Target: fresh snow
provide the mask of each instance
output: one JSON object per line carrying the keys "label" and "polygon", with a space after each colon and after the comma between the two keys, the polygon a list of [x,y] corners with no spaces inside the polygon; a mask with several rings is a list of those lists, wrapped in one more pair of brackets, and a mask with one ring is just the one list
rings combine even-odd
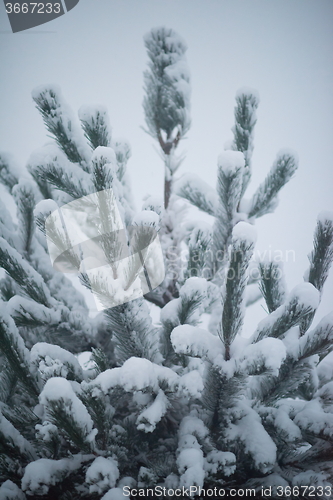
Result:
{"label": "fresh snow", "polygon": [[9,444],[10,447],[15,449],[15,448],[19,449],[22,454],[28,456],[31,460],[31,458],[35,458],[36,454],[35,450],[32,446],[20,433],[12,424],[11,422],[4,417],[0,410],[0,439],[2,435],[4,440],[4,441],[8,441],[12,444]]}
{"label": "fresh snow", "polygon": [[203,329],[189,325],[180,325],[173,329],[170,339],[174,349],[179,354],[186,354],[192,356],[198,356],[202,358],[206,358],[212,361],[219,355],[223,353],[223,345],[220,339]]}
{"label": "fresh snow", "polygon": [[81,380],[83,377],[83,372],[78,360],[73,354],[59,346],[50,344],[43,342],[35,344],[30,351],[31,363],[40,370],[41,374],[49,378],[49,376],[60,376],[66,378],[70,370],[74,376]]}
{"label": "fresh snow", "polygon": [[[262,335],[269,336],[276,326],[281,318],[287,314],[291,304],[292,304],[296,301],[299,310],[314,311],[318,306],[320,299],[319,291],[310,283],[303,283],[294,287],[283,304],[261,321],[260,322],[253,336],[254,341]],[[288,332],[280,332],[282,334]]]}
{"label": "fresh snow", "polygon": [[184,486],[185,488],[189,488],[191,486],[198,486],[203,487],[205,475],[204,466],[204,458],[203,453],[199,445],[199,449],[193,447],[192,441],[197,439],[193,436],[189,436],[189,443],[187,444],[185,439],[183,439],[183,448],[181,450],[177,459],[177,463],[178,469],[181,475],[180,480],[180,486]]}
{"label": "fresh snow", "polygon": [[45,495],[48,493],[50,486],[54,485],[61,481],[72,472],[80,468],[83,459],[79,456],[74,457],[61,459],[62,460],[41,459],[31,462],[26,466],[23,478],[22,479],[22,490],[26,492],[29,495]]}
{"label": "fresh snow", "polygon": [[234,425],[232,422],[227,430],[227,439],[233,441],[239,439],[243,442],[245,448],[245,452],[250,454],[256,466],[261,472],[265,474],[271,471],[276,462],[276,455],[277,449],[274,442],[263,426],[259,416],[255,410],[242,404],[241,406],[244,414]]}
{"label": "fresh snow", "polygon": [[256,241],[257,237],[257,233],[256,230],[253,225],[243,221],[240,221],[234,226],[232,234],[233,241],[235,244],[238,240],[246,242],[249,245],[254,245]]}
{"label": "fresh snow", "polygon": [[64,410],[70,418],[72,418],[85,435],[85,441],[92,443],[98,430],[93,429],[93,422],[85,406],[76,395],[70,382],[61,377],[53,377],[47,381],[39,397],[40,403],[47,407],[50,402],[56,402],[63,401]]}
{"label": "fresh snow", "polygon": [[7,480],[1,485],[0,490],[0,500],[26,500],[24,493],[20,490],[18,486],[10,480]]}
{"label": "fresh snow", "polygon": [[94,151],[92,154],[91,159],[92,162],[100,163],[104,165],[109,165],[115,166],[116,164],[116,156],[114,151],[112,148],[103,146],[98,146]]}
{"label": "fresh snow", "polygon": [[103,500],[123,500],[126,498],[128,498],[129,497],[125,495],[122,488],[112,488],[100,499]]}
{"label": "fresh snow", "polygon": [[313,310],[317,309],[320,301],[320,295],[317,289],[310,283],[301,283],[294,287],[290,293],[289,298],[288,297],[290,303],[295,297],[297,299],[299,304],[301,304],[305,308],[310,308]]}
{"label": "fresh snow", "polygon": [[101,494],[110,488],[114,487],[119,476],[118,464],[116,460],[110,457],[106,458],[100,456],[96,458],[86,471],[86,475],[85,477],[86,483],[90,485],[89,490],[90,493],[96,493]]}
{"label": "fresh snow", "polygon": [[218,156],[218,167],[221,168],[225,175],[230,176],[236,174],[237,171],[244,168],[245,164],[244,153],[237,151],[227,150],[223,152]]}
{"label": "fresh snow", "polygon": [[157,424],[166,413],[169,405],[168,399],[162,390],[160,389],[153,403],[144,410],[138,417],[136,423],[138,430],[142,430],[146,432],[153,432],[155,429]]}
{"label": "fresh snow", "polygon": [[159,390],[159,383],[165,383],[172,388],[177,384],[179,377],[174,371],[169,368],[155,364],[144,358],[131,357],[120,367],[107,370],[98,375],[89,385],[100,387],[104,393],[108,393],[109,390],[118,385],[122,387],[125,391],[130,392],[134,390],[142,390],[150,387],[156,394]]}
{"label": "fresh snow", "polygon": [[259,104],[260,100],[259,94],[257,90],[253,88],[244,86],[236,90],[236,99],[239,98],[240,98],[244,95],[248,97],[253,96],[258,104]]}
{"label": "fresh snow", "polygon": [[160,221],[159,215],[154,211],[146,209],[136,215],[133,219],[133,224],[139,226],[149,226],[154,228],[159,229]]}
{"label": "fresh snow", "polygon": [[174,192],[180,196],[190,200],[197,205],[202,205],[207,212],[211,214],[217,213],[219,203],[216,191],[198,176],[194,174],[186,173],[181,176],[174,184]]}
{"label": "fresh snow", "polygon": [[[61,90],[59,86],[54,84],[46,84],[35,87],[32,93],[33,100],[38,99],[43,95],[43,98],[47,100],[52,110],[52,118],[55,123],[61,121],[68,139],[76,145],[80,155],[86,162],[89,157],[90,152],[81,129],[78,124],[72,112],[72,111],[63,98]],[[53,98],[51,94],[56,95]]]}
{"label": "fresh snow", "polygon": [[322,211],[318,214],[317,219],[317,221],[324,225],[331,224],[333,224],[333,212],[331,211]]}

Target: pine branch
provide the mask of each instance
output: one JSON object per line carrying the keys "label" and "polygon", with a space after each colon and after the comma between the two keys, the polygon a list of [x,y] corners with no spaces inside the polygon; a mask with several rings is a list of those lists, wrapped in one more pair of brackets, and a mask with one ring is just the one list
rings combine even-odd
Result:
{"label": "pine branch", "polygon": [[16,296],[16,292],[13,281],[9,276],[5,276],[4,278],[0,280],[0,297],[3,301],[8,302],[15,294]]}
{"label": "pine branch", "polygon": [[28,350],[25,346],[23,340],[18,331],[13,320],[3,312],[0,312],[0,349],[5,356],[12,371],[31,395],[35,398],[39,393],[39,389],[37,381],[30,370],[30,354]]}
{"label": "pine branch", "polygon": [[189,253],[187,267],[186,271],[184,273],[184,278],[187,279],[191,277],[205,277],[202,275],[206,262],[207,258],[206,253],[208,249],[211,242],[211,235],[199,227],[194,229],[190,238],[189,245],[188,243]]}
{"label": "pine branch", "polygon": [[17,386],[18,379],[16,375],[9,365],[8,361],[4,361],[6,362],[2,363],[0,375],[0,400],[2,403],[9,404],[11,403]]}
{"label": "pine branch", "polygon": [[38,372],[41,378],[44,382],[51,377],[62,376],[68,380],[72,380],[81,383],[84,378],[84,375],[81,367],[75,355],[62,347],[44,342],[37,342],[32,348],[30,352],[30,361],[33,368],[36,373]]}
{"label": "pine branch", "polygon": [[317,326],[314,330],[308,332],[300,338],[300,359],[304,359],[308,357],[316,354],[320,356],[320,359],[324,358],[333,348],[333,314],[331,313],[324,317]]}
{"label": "pine branch", "polygon": [[229,413],[230,409],[234,408],[241,397],[244,387],[244,377],[239,373],[235,373],[233,377],[228,378],[220,372],[218,368],[212,365],[209,365],[207,373],[201,401],[204,407],[209,411],[210,417],[209,426],[213,434],[217,433],[219,437],[218,440],[223,439],[225,428],[229,419]]}
{"label": "pine branch", "polygon": [[20,235],[23,242],[23,249],[25,254],[29,255],[31,248],[32,237],[33,237],[35,227],[34,222],[34,210],[36,201],[35,198],[34,186],[26,181],[20,181],[15,187],[12,192],[17,205]]}
{"label": "pine branch", "polygon": [[333,260],[333,218],[331,213],[325,213],[325,212],[319,215],[314,237],[314,249],[310,255],[309,254],[310,265],[308,281],[316,287],[321,293]]}
{"label": "pine branch", "polygon": [[16,325],[19,327],[23,326],[28,327],[50,326],[52,325],[59,324],[61,320],[60,311],[46,307],[43,305],[16,295],[8,302],[8,310],[10,315],[14,320]]}
{"label": "pine branch", "polygon": [[238,204],[240,200],[242,181],[244,166],[244,158],[242,153],[237,152],[227,151],[219,156],[218,166],[217,192],[220,202],[220,206],[216,214],[216,219],[213,232],[213,263],[215,272],[219,270],[225,263],[227,250],[230,243],[231,235],[234,223],[234,218]]}
{"label": "pine branch", "polygon": [[87,139],[92,150],[95,150],[99,146],[104,146],[106,147],[110,146],[111,138],[111,129],[107,109],[103,106],[97,106],[93,107],[87,106],[82,106],[79,110],[79,116],[83,130],[84,130],[86,139]]}
{"label": "pine branch", "polygon": [[229,267],[226,277],[225,294],[223,298],[223,308],[220,337],[225,347],[225,359],[230,360],[230,347],[232,343],[242,327],[244,316],[243,305],[244,297],[244,293],[247,281],[247,269],[253,252],[255,240],[252,227],[242,221],[235,226],[231,251]]}
{"label": "pine branch", "polygon": [[0,238],[0,266],[4,268],[12,279],[17,283],[28,296],[37,302],[47,307],[50,303],[51,299],[49,292],[40,274],[35,271],[28,262],[24,260],[18,252],[13,248],[2,238]]}
{"label": "pine branch", "polygon": [[44,178],[40,176],[40,171],[32,166],[28,164],[27,169],[38,186],[39,189],[44,199],[53,199],[53,195],[51,186],[49,184]]}
{"label": "pine branch", "polygon": [[280,190],[292,177],[298,166],[298,161],[294,154],[282,151],[277,156],[277,158],[265,180],[258,188],[253,196],[250,210],[248,216],[251,217],[260,217],[265,214],[270,212],[275,208],[277,201],[277,195]]}
{"label": "pine branch", "polygon": [[115,154],[111,148],[105,148],[99,147],[94,153],[92,159],[92,179],[94,187],[97,192],[109,189],[111,189],[113,185],[113,181],[115,173],[115,165],[116,161]]}
{"label": "pine branch", "polygon": [[32,96],[37,108],[41,114],[44,122],[48,131],[53,135],[56,142],[60,148],[65,154],[70,162],[77,163],[87,172],[89,171],[88,164],[81,146],[78,143],[79,135],[73,122],[72,114],[63,101],[59,89],[51,86],[46,86],[41,88],[39,87],[34,90]]}
{"label": "pine branch", "polygon": [[98,373],[100,373],[110,368],[110,363],[108,358],[106,354],[102,349],[98,348],[92,348],[92,350],[91,361],[95,363],[95,367]]}
{"label": "pine branch", "polygon": [[226,284],[225,295],[223,299],[223,309],[220,337],[225,347],[225,360],[230,359],[230,346],[240,331],[243,324],[244,316],[244,293],[247,281],[246,271],[253,253],[254,243],[252,242],[239,240],[233,243],[230,259],[230,263],[226,278]]}
{"label": "pine branch", "polygon": [[[76,199],[86,196],[92,192],[92,186],[90,178],[75,165],[71,164],[62,165],[56,156],[50,162],[30,167],[30,171],[33,171],[33,176],[38,177],[40,182],[47,182]],[[45,194],[47,194],[48,190],[44,190]]]}
{"label": "pine branch", "polygon": [[33,408],[21,402],[19,406],[15,400],[15,404],[10,404],[12,405],[4,404],[2,406],[1,411],[3,415],[22,435],[25,439],[29,441],[35,446],[35,426],[40,422],[40,418],[36,414]]}
{"label": "pine branch", "polygon": [[[122,139],[113,139],[111,145],[115,153],[118,166],[117,175],[119,181],[124,182],[125,178],[126,169],[127,163],[131,155],[131,148],[129,144],[126,140]],[[128,201],[130,201],[128,196],[127,197]],[[125,195],[128,195],[126,192]]]}
{"label": "pine branch", "polygon": [[254,129],[256,122],[256,112],[259,102],[259,97],[255,91],[250,89],[240,89],[236,96],[236,106],[234,111],[235,117],[235,126],[233,127],[234,139],[233,149],[244,153],[245,162],[245,166],[242,189],[242,195],[243,195],[248,185],[251,178],[251,159],[253,148],[253,141]]}
{"label": "pine branch", "polygon": [[315,288],[311,285],[305,283],[294,288],[289,296],[288,301],[277,309],[266,318],[260,322],[254,336],[254,341],[256,342],[264,338],[269,337],[282,338],[285,333],[292,327],[301,323],[304,318],[315,311],[319,303],[319,295]]}
{"label": "pine branch", "polygon": [[0,157],[0,182],[11,192],[13,188],[18,182],[18,177],[16,173],[11,164],[11,158],[7,155],[1,152]]}
{"label": "pine branch", "polygon": [[180,290],[179,294],[179,298],[173,300],[164,306],[161,313],[162,330],[161,335],[161,339],[163,354],[165,358],[165,363],[171,363],[175,357],[175,353],[170,338],[172,332],[177,326],[186,324],[195,326],[198,321],[198,314],[201,309],[206,297],[206,293],[205,289],[200,289],[200,284],[203,280],[193,277],[188,279]]}
{"label": "pine branch", "polygon": [[153,362],[158,362],[161,358],[158,348],[158,341],[156,329],[153,328],[148,308],[143,299],[136,299],[136,300],[108,309],[105,312],[109,324],[112,331],[116,346],[116,354],[117,358],[121,363],[133,356],[146,358]]}
{"label": "pine branch", "polygon": [[148,131],[155,138],[161,137],[160,131],[165,132],[167,139],[164,150],[170,145],[176,147],[173,143],[172,133],[176,129],[182,138],[190,128],[189,105],[189,76],[185,58],[186,46],[182,39],[172,29],[162,28],[156,28],[145,36],[145,45],[150,59],[149,68],[144,74],[145,86],[144,86],[146,94],[143,103]]}
{"label": "pine branch", "polygon": [[266,377],[262,377],[260,386],[261,386],[259,399],[267,405],[272,405],[280,399],[289,397],[294,398],[300,397],[303,398],[300,389],[301,385],[309,380],[313,364],[307,359],[296,361],[290,356],[287,357],[280,369],[278,376],[269,375]]}
{"label": "pine branch", "polygon": [[75,394],[69,381],[61,377],[53,377],[47,381],[39,397],[40,403],[44,405],[48,421],[56,425],[60,433],[64,434],[79,450],[83,450],[88,453],[94,449],[94,439],[96,432],[93,428],[93,422],[85,406]]}
{"label": "pine branch", "polygon": [[259,268],[261,279],[259,286],[261,292],[266,302],[268,309],[269,313],[273,312],[279,307],[283,304],[285,298],[285,294],[282,271],[281,267],[278,263],[270,262],[268,263],[260,263]]}
{"label": "pine branch", "polygon": [[174,185],[174,191],[177,195],[186,199],[199,209],[211,215],[215,215],[218,209],[218,198],[215,191],[207,184],[198,177],[193,174],[184,174]]}
{"label": "pine branch", "polygon": [[[68,272],[79,271],[81,263],[80,246],[72,246],[65,221],[66,215],[66,209],[77,208],[71,205],[59,208],[57,204],[48,200],[42,200],[36,207],[34,211],[35,221],[38,228],[45,235],[49,248],[52,244],[51,254],[53,257],[53,267],[57,270],[64,272]],[[78,203],[83,208],[87,206],[88,202],[79,200]]]}
{"label": "pine branch", "polygon": [[33,447],[4,416],[0,413],[0,450],[1,454],[5,454],[13,459],[20,459],[21,463],[26,463],[36,458],[36,453]]}

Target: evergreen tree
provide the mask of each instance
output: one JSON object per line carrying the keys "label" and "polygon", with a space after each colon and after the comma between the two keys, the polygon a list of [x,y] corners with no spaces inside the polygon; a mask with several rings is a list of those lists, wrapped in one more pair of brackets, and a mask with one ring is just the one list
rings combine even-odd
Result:
{"label": "evergreen tree", "polygon": [[[0,155],[0,178],[17,204],[17,223],[2,204],[0,215],[0,264],[7,274],[1,281],[0,328],[0,499],[115,500],[126,498],[123,487],[146,490],[159,485],[168,489],[195,487],[225,489],[252,488],[252,498],[262,498],[261,488],[273,486],[271,497],[313,498],[311,485],[319,498],[332,498],[333,460],[333,366],[333,314],[312,325],[333,257],[333,215],[326,212],[319,214],[306,280],[287,293],[281,267],[275,262],[260,262],[255,270],[250,263],[255,244],[255,219],[275,209],[278,192],[294,173],[298,163],[291,151],[282,151],[250,201],[243,198],[251,176],[251,158],[258,97],[253,90],[243,89],[236,96],[234,139],[229,150],[219,155],[216,190],[190,174],[173,179],[180,162],[175,156],[176,147],[189,128],[189,78],[184,58],[185,44],[174,31],[158,27],[144,38],[151,62],[145,76],[146,94],[144,106],[148,131],[161,144],[165,168],[164,208],[152,199],[145,200],[142,212],[136,213],[132,205],[126,166],[131,153],[128,143],[113,138],[106,108],[85,106],[79,110],[80,128],[57,87],[49,85],[35,89],[32,96],[55,143],[32,154],[25,174],[19,177],[9,156]],[[158,289],[137,298],[135,284],[150,276],[151,254],[141,251],[155,241],[159,231],[166,265],[170,265],[170,245],[178,251],[181,241],[188,246],[188,265],[170,280],[165,279]],[[88,239],[98,258],[97,272],[85,256],[86,247],[71,244],[67,206],[80,211]],[[267,305],[267,316],[248,339],[241,334],[246,307],[260,296],[249,292],[257,286]],[[213,217],[211,226],[196,222],[177,226],[175,217],[176,193]],[[76,272],[85,286],[93,293],[102,311],[95,319],[90,319],[83,297],[63,273]],[[159,326],[153,325],[149,301],[161,307]],[[85,350],[91,352],[90,368],[83,369],[77,355]],[[211,315],[209,330],[202,327],[202,314]],[[143,275],[133,258],[140,253]],[[281,496],[278,486],[286,488]]]}

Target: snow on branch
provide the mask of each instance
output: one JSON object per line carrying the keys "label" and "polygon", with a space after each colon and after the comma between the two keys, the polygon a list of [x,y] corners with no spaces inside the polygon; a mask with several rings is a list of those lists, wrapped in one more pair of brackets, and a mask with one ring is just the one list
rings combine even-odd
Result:
{"label": "snow on branch", "polygon": [[239,222],[234,228],[229,264],[229,268],[227,272],[225,286],[225,292],[223,298],[223,307],[220,337],[225,347],[225,356],[226,360],[230,359],[230,347],[232,343],[242,327],[244,316],[244,294],[247,282],[247,271],[249,263],[253,253],[254,246],[256,239],[256,233],[254,229],[250,224],[243,222]]}
{"label": "snow on branch", "polygon": [[91,465],[87,468],[85,479],[87,484],[89,484],[89,490],[90,494],[96,493],[101,494],[110,488],[114,487],[119,477],[119,473],[118,464],[116,460],[111,457],[105,458],[100,456],[95,459]]}
{"label": "snow on branch", "polygon": [[212,363],[217,356],[224,353],[223,345],[220,339],[204,329],[189,325],[180,325],[173,329],[171,336],[171,342],[174,349],[177,354],[182,354],[195,357],[199,357],[203,359],[209,359]]}
{"label": "snow on branch", "polygon": [[17,183],[20,175],[12,156],[3,152],[0,155],[0,180],[3,185],[11,192],[13,188]]}
{"label": "snow on branch", "polygon": [[333,212],[321,212],[318,217],[314,238],[314,249],[309,256],[310,266],[308,273],[308,281],[316,287],[321,292],[328,275],[333,259]]}
{"label": "snow on branch", "polygon": [[[242,183],[244,168],[244,158],[243,153],[234,151],[226,151],[219,156],[218,161],[217,193],[219,198],[219,206],[216,215],[216,220],[214,224],[213,235],[213,243],[212,247],[214,252],[213,264],[217,271],[226,261],[226,250],[229,246],[238,204],[240,200]],[[221,251],[224,257],[223,263],[218,257]]]}
{"label": "snow on branch", "polygon": [[238,89],[236,96],[236,104],[234,112],[235,118],[235,124],[232,130],[234,134],[232,149],[243,153],[244,155],[245,162],[242,187],[242,195],[245,191],[251,178],[251,159],[253,148],[254,129],[256,122],[256,110],[259,104],[259,96],[256,90],[243,87],[245,88]]}
{"label": "snow on branch", "polygon": [[37,109],[40,111],[47,129],[54,137],[56,142],[60,148],[65,154],[70,162],[80,164],[83,170],[89,171],[88,162],[89,155],[87,146],[84,141],[82,134],[74,118],[70,109],[63,99],[60,88],[55,85],[44,85],[35,88],[32,93],[33,100],[35,101]]}
{"label": "snow on branch", "polygon": [[78,448],[90,452],[94,447],[94,440],[98,430],[93,428],[94,424],[85,406],[77,396],[74,391],[70,382],[62,377],[53,377],[47,381],[39,397],[40,404],[44,405],[46,412],[48,422],[49,421],[58,427],[59,431],[65,433],[69,439],[73,441]]}
{"label": "snow on branch", "polygon": [[[145,45],[150,59],[149,68],[144,74],[145,88],[146,93],[143,103],[148,131],[153,137],[158,138],[165,154],[169,154],[171,149],[176,147],[180,138],[185,135],[190,126],[190,112],[189,108],[190,92],[190,78],[185,56],[187,47],[179,35],[171,29],[162,27],[153,29],[144,37]],[[165,140],[162,136],[161,131],[166,134]]]}
{"label": "snow on branch", "polygon": [[24,462],[27,461],[34,460],[36,457],[36,451],[28,440],[24,438],[20,432],[13,426],[11,422],[4,417],[0,410],[0,439],[2,450],[6,448],[8,453],[13,456],[18,455]]}
{"label": "snow on branch", "polygon": [[292,290],[284,304],[279,307],[266,318],[260,322],[254,336],[254,341],[258,341],[266,337],[273,337],[277,338],[281,337],[292,327],[300,323],[306,315],[311,313],[316,310],[319,304],[319,292],[309,283],[305,283],[298,285]]}
{"label": "snow on branch", "polygon": [[86,137],[92,150],[95,150],[99,146],[103,146],[107,147],[110,146],[111,140],[111,127],[107,109],[105,106],[101,105],[90,106],[86,105],[80,107],[78,114]]}
{"label": "snow on branch", "polygon": [[119,386],[128,392],[137,391],[149,388],[157,394],[160,388],[160,384],[164,384],[172,391],[178,383],[179,377],[174,371],[169,368],[152,363],[148,359],[132,357],[126,360],[124,364],[120,367],[107,370],[98,375],[89,385],[98,387],[106,394],[114,387]]}
{"label": "snow on branch", "polygon": [[18,225],[19,235],[22,242],[23,251],[28,255],[30,254],[32,240],[35,228],[34,219],[34,210],[38,193],[34,184],[28,180],[21,178],[12,190],[12,194],[15,200],[17,207],[17,215],[19,223]]}
{"label": "snow on branch", "polygon": [[276,159],[269,173],[263,183],[257,189],[252,198],[251,207],[248,214],[249,217],[259,217],[274,210],[277,204],[277,196],[280,190],[292,177],[298,167],[298,160],[296,154],[288,150],[281,150],[278,154]]}
{"label": "snow on branch", "polygon": [[53,302],[48,289],[41,275],[36,271],[33,268],[27,261],[23,259],[19,252],[12,247],[2,238],[0,238],[0,266],[4,268],[12,279],[16,282],[29,297],[39,303],[47,307]]}
{"label": "snow on branch", "polygon": [[157,331],[152,322],[146,302],[142,298],[137,300],[120,305],[106,310],[107,321],[111,328],[116,342],[116,357],[122,362],[133,356],[144,357],[153,362],[160,363],[162,358],[159,352]]}
{"label": "snow on branch", "polygon": [[62,377],[81,382],[83,379],[83,371],[77,359],[73,354],[57,345],[49,344],[45,342],[37,342],[32,348],[30,352],[31,363],[35,368],[36,372],[38,370],[41,376],[44,381],[52,377]]}
{"label": "snow on branch", "polygon": [[315,328],[314,330],[309,331],[303,335],[299,341],[299,347],[300,351],[299,354],[300,360],[313,355],[318,354],[322,359],[332,350],[333,346],[333,313],[330,313],[323,318]]}
{"label": "snow on branch", "polygon": [[7,304],[7,310],[10,316],[14,319],[17,326],[50,326],[59,324],[61,320],[61,313],[59,309],[52,309],[43,305],[18,295],[11,297]]}
{"label": "snow on branch", "polygon": [[275,310],[282,305],[285,299],[285,285],[283,276],[282,271],[282,267],[281,263],[273,262],[260,262],[259,265],[259,270],[261,278],[259,287],[262,294],[265,300],[269,313],[271,313]]}
{"label": "snow on branch", "polygon": [[87,195],[93,191],[93,186],[88,174],[82,170],[79,166],[71,162],[58,150],[53,146],[45,146],[37,150],[30,156],[28,163],[28,168],[31,173],[38,184],[42,192],[46,187],[41,185],[41,181],[49,183],[59,190],[63,191],[74,198],[80,198]]}
{"label": "snow on branch", "polygon": [[230,443],[239,440],[244,447],[244,451],[252,457],[253,463],[256,469],[265,474],[273,470],[276,460],[276,455],[277,449],[275,444],[271,437],[263,426],[259,415],[255,410],[243,404],[241,405],[242,415],[235,423],[230,423],[226,432],[226,440]]}
{"label": "snow on branch", "polygon": [[153,432],[155,429],[158,422],[160,421],[167,411],[169,404],[168,399],[162,390],[160,389],[155,399],[151,405],[141,412],[136,421],[137,428],[146,432]]}
{"label": "snow on branch", "polygon": [[50,487],[62,482],[69,475],[80,468],[85,459],[80,455],[69,458],[64,458],[59,460],[55,460],[43,458],[30,463],[26,466],[22,480],[22,490],[28,495],[34,495],[43,496],[48,494]]}
{"label": "snow on branch", "polygon": [[218,208],[218,197],[215,190],[194,174],[188,174],[183,175],[179,180],[174,183],[174,191],[177,195],[186,199],[199,209],[211,215],[215,215]]}
{"label": "snow on branch", "polygon": [[18,377],[21,382],[34,397],[39,394],[39,388],[30,364],[30,352],[25,346],[24,342],[12,318],[6,314],[2,302],[2,310],[0,313],[0,349],[5,356],[12,370]]}

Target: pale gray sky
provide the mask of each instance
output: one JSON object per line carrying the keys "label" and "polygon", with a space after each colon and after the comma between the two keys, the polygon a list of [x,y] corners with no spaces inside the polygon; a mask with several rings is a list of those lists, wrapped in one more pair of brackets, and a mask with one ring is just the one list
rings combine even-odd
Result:
{"label": "pale gray sky", "polygon": [[[251,0],[80,0],[79,4],[65,16],[26,32],[11,34],[3,3],[0,7],[0,53],[2,73],[0,98],[1,116],[0,150],[11,152],[21,165],[25,165],[30,153],[48,141],[41,117],[35,109],[30,94],[33,87],[45,83],[56,83],[61,86],[64,96],[75,112],[83,104],[101,103],[108,107],[114,135],[126,137],[131,144],[133,155],[128,165],[138,209],[142,196],[149,192],[162,195],[163,171],[161,161],[152,146],[153,140],[139,128],[144,122],[142,107],[143,91],[142,73],[148,63],[142,37],[150,28],[161,25],[173,28],[185,39],[189,47],[187,55],[192,77],[192,127],[182,148],[188,153],[179,173],[190,171],[202,176],[208,183],[215,184],[217,155],[223,150],[223,144],[232,137],[234,97],[236,90],[241,86],[255,87],[260,95],[253,161],[253,177],[249,190],[250,194],[264,177],[280,148],[293,148],[299,155],[299,170],[280,196],[280,203],[274,214],[263,217],[257,222],[259,251],[294,251],[295,258],[285,264],[286,277],[289,289],[299,283],[308,264],[307,254],[311,249],[316,217],[321,210],[333,210],[332,188],[333,128],[333,3],[329,0]],[[333,309],[333,279],[332,275],[324,290],[324,298],[319,314],[327,313]],[[249,322],[265,317],[265,313],[259,304],[249,313]]]}

